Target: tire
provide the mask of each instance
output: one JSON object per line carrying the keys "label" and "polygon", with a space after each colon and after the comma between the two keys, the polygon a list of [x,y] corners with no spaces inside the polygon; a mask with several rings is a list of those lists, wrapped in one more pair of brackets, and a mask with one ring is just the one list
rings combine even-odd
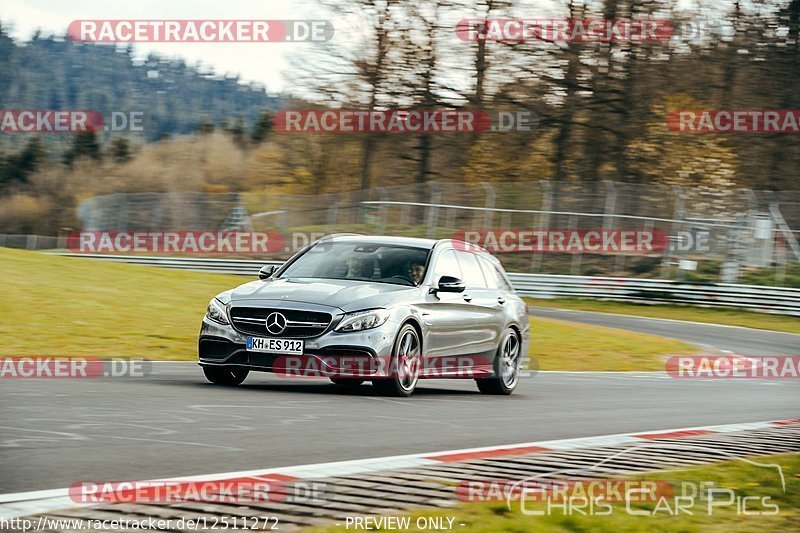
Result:
{"label": "tire", "polygon": [[356,387],[361,385],[366,380],[355,378],[329,378],[333,383],[339,386],[346,387]]}
{"label": "tire", "polygon": [[404,397],[410,396],[416,387],[420,375],[422,347],[419,334],[411,324],[405,324],[400,330],[393,346],[389,373],[391,377],[385,378],[377,378],[372,380],[373,387],[379,394],[387,396]]}
{"label": "tire", "polygon": [[521,359],[521,345],[520,338],[514,330],[509,329],[504,336],[497,351],[493,364],[494,375],[492,377],[476,379],[476,383],[481,393],[492,395],[510,395],[516,387],[519,380],[519,366]]}
{"label": "tire", "polygon": [[232,366],[204,366],[203,371],[207,379],[213,384],[227,386],[236,386],[242,383],[249,374],[249,370],[245,368]]}

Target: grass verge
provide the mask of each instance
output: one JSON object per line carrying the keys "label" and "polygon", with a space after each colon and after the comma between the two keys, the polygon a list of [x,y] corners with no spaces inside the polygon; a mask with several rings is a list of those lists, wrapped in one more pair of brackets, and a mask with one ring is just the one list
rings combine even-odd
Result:
{"label": "grass verge", "polygon": [[[505,502],[463,504],[453,509],[411,513],[410,527],[402,531],[430,531],[417,526],[417,519],[443,518],[446,524],[448,519],[452,519],[452,530],[465,533],[528,532],[532,531],[553,532],[581,531],[598,533],[626,531],[637,532],[727,532],[798,531],[800,522],[800,454],[784,454],[749,459],[764,464],[776,464],[781,467],[786,481],[786,487],[784,491],[776,468],[757,466],[741,460],[736,460],[679,471],[657,472],[637,479],[668,481],[674,488],[674,495],[666,496],[664,501],[642,503],[630,502],[630,510],[643,514],[635,515],[628,512],[625,502],[610,503],[611,512],[602,517],[597,514],[608,510],[597,505],[592,512],[584,507],[585,516],[574,510],[570,512],[561,502],[553,502],[548,513],[547,503],[526,503],[525,508],[528,514],[522,514],[519,503],[512,502],[510,510]],[[701,489],[699,495],[683,502],[683,512],[675,514],[676,506],[674,496],[681,496],[682,481],[696,486],[731,489],[734,497],[730,505],[712,505],[709,515],[709,503],[705,489]],[[316,528],[310,531],[333,533],[347,530],[343,521],[340,527]],[[730,494],[716,493],[716,504],[725,503]],[[747,514],[736,506],[745,501]],[[538,516],[531,515],[531,511],[544,513]],[[574,499],[576,507],[584,502]],[[777,504],[777,514],[773,514]]]}
{"label": "grass verge", "polygon": [[679,320],[739,326],[766,330],[787,332],[800,334],[800,320],[796,317],[781,315],[775,315],[731,308],[702,308],[683,305],[652,305],[621,302],[580,299],[543,299],[525,298],[532,307],[540,307],[590,311]]}
{"label": "grass verge", "polygon": [[678,341],[661,337],[622,330],[537,317],[531,317],[531,347],[529,352],[531,359],[537,361],[539,370],[585,371],[633,371],[664,370],[664,363],[669,355],[680,355],[693,354],[699,351],[698,347]]}
{"label": "grass verge", "polygon": [[215,294],[246,281],[244,277],[176,271],[151,267],[45,255],[38,253],[0,248],[0,277],[4,282],[4,298],[0,299],[0,335],[3,339],[3,356],[29,355],[142,357],[153,360],[191,360],[196,358],[196,343],[202,317],[209,301]]}

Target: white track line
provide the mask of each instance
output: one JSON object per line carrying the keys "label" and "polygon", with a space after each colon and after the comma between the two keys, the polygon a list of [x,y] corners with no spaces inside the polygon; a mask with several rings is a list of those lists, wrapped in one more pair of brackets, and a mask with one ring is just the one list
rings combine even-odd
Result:
{"label": "white track line", "polygon": [[[768,428],[791,424],[800,424],[800,419],[794,420],[781,420],[672,429],[659,429],[589,437],[522,443],[382,457],[242,471],[200,475],[151,481],[205,481],[274,475],[281,475],[299,479],[331,477],[357,474],[370,472],[427,466],[449,461],[448,456],[465,456],[464,460],[474,460],[487,453],[513,454],[515,449],[526,448],[542,448],[542,451],[574,449],[601,446],[610,446],[640,442],[644,440],[640,435],[651,436],[661,434],[669,435],[678,432],[701,431],[708,433],[725,433]],[[70,509],[93,506],[75,502],[71,499],[67,488],[22,492],[0,495],[0,519],[7,520],[16,517],[49,512],[61,509]]]}
{"label": "white track line", "polygon": [[[643,320],[658,321],[714,327],[739,329],[756,332],[776,333],[790,335],[800,335],[799,334],[777,330],[772,330],[733,325],[681,320],[664,318],[633,315],[615,313],[596,311],[589,311],[569,309],[542,307],[531,306],[533,311],[554,312],[563,312],[569,314],[589,314],[610,317],[619,317]],[[789,316],[787,315],[777,315],[765,313],[765,316]],[[617,329],[625,329],[615,326],[601,326]],[[532,317],[537,315],[528,315]]]}

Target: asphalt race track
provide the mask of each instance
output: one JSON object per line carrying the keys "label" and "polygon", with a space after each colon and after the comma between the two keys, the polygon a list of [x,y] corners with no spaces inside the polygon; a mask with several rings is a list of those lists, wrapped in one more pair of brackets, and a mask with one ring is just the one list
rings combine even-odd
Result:
{"label": "asphalt race track", "polygon": [[[800,416],[800,382],[796,380],[706,380],[674,379],[660,373],[582,373],[548,372],[525,378],[511,398],[482,397],[472,381],[426,381],[409,400],[375,396],[368,384],[349,392],[323,380],[287,380],[264,374],[252,374],[240,388],[221,388],[208,384],[194,363],[154,363],[152,375],[137,378],[71,379],[5,379],[0,386],[0,493],[67,487],[77,481],[163,478],[533,441],[696,426],[796,418]],[[671,321],[633,319],[608,315],[537,310],[536,314],[660,334],[742,353],[787,355],[800,353],[800,336],[709,325],[692,325]]]}
{"label": "asphalt race track", "polygon": [[543,317],[608,327],[625,329],[638,332],[672,338],[695,344],[733,352],[741,355],[756,356],[775,355],[779,356],[800,355],[800,335],[732,326],[708,324],[603,313],[544,308],[536,308],[531,310],[530,314]]}

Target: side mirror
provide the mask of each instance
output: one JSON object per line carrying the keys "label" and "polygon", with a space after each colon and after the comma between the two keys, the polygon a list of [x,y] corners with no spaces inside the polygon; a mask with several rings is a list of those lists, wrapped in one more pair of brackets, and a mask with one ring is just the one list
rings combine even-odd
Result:
{"label": "side mirror", "polygon": [[458,278],[446,275],[440,277],[435,290],[436,292],[455,293],[461,293],[465,291],[465,284]]}
{"label": "side mirror", "polygon": [[267,265],[262,267],[259,271],[258,276],[260,280],[265,280],[271,277],[274,272],[279,268],[274,265]]}

